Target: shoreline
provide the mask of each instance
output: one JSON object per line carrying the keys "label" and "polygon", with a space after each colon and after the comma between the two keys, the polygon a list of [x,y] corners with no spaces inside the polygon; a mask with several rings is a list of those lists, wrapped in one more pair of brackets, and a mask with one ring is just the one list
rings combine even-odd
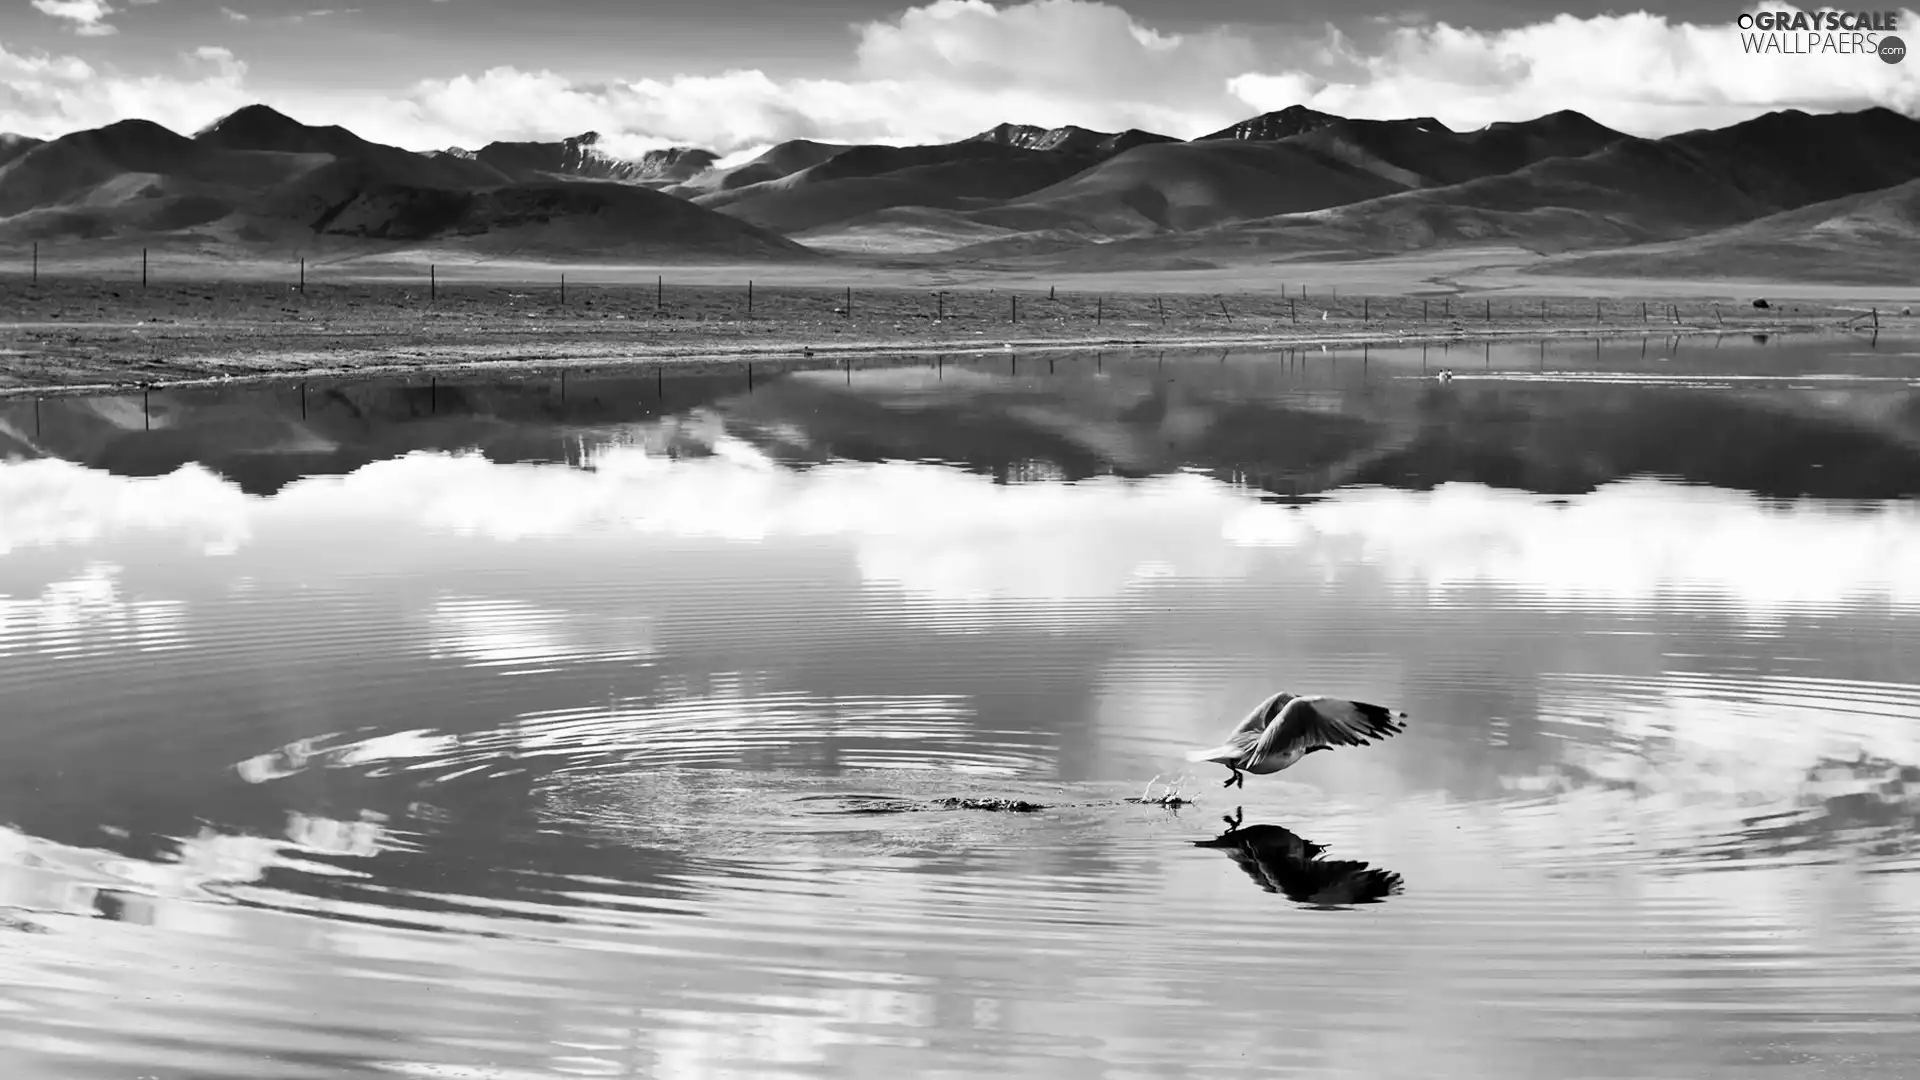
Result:
{"label": "shoreline", "polygon": [[[1173,294],[771,285],[751,292],[725,286],[579,285],[564,290],[524,283],[444,284],[434,290],[372,282],[334,283],[300,293],[279,283],[165,282],[150,287],[62,278],[0,293],[0,396],[101,393],[138,389],[442,373],[701,363],[730,364],[867,357],[1185,349],[1268,349],[1700,335],[1864,333],[1867,311],[1827,303],[1785,300],[1761,310],[1708,300],[1539,295],[1465,299],[1394,295]],[[1888,313],[1874,316],[1890,334],[1920,332],[1920,319]]]}
{"label": "shoreline", "polygon": [[[512,352],[476,358],[474,345],[450,345],[445,350],[469,354],[465,360],[416,356],[402,362],[363,362],[218,373],[193,373],[110,382],[55,382],[0,385],[0,398],[74,396],[143,390],[251,386],[319,380],[374,379],[413,374],[429,375],[498,372],[536,374],[579,368],[596,370],[708,364],[731,366],[765,361],[781,366],[879,356],[918,357],[1082,353],[1092,351],[1134,352],[1228,348],[1268,350],[1326,346],[1363,347],[1557,340],[1748,336],[1755,334],[1832,336],[1834,328],[1803,323],[1771,325],[1765,329],[1687,326],[1648,330],[1617,326],[1495,330],[1471,333],[1299,335],[1204,335],[1150,339],[1035,339],[1011,342],[1013,348],[969,342],[863,341],[818,348],[805,355],[789,344],[704,349],[696,345],[586,349],[568,345],[540,353]],[[0,357],[0,374],[9,365]]]}

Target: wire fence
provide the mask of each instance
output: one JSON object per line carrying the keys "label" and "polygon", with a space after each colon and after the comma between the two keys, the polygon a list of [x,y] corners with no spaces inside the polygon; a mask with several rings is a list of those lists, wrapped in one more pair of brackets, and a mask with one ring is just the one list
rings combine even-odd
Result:
{"label": "wire fence", "polygon": [[1115,331],[1191,329],[1201,324],[1267,330],[1289,327],[1376,325],[1385,330],[1424,326],[1437,331],[1531,323],[1560,327],[1584,325],[1748,325],[1815,318],[1879,326],[1882,310],[1752,297],[1601,297],[1550,293],[1512,293],[1373,294],[1334,284],[1284,283],[1270,289],[1203,293],[1173,289],[1163,292],[1072,291],[1042,286],[967,285],[947,287],[772,283],[762,281],[674,283],[661,273],[650,280],[557,270],[550,278],[507,281],[489,273],[428,264],[417,272],[358,266],[347,272],[298,257],[281,277],[261,273],[257,263],[243,276],[209,280],[204,260],[156,259],[144,248],[120,270],[96,258],[77,266],[61,267],[35,244],[12,287],[1,286],[14,307],[65,303],[101,316],[135,304],[172,306],[182,315],[296,314],[315,309],[433,313],[445,317],[543,317],[672,321],[841,323],[848,326],[931,321],[944,324],[1106,328]]}

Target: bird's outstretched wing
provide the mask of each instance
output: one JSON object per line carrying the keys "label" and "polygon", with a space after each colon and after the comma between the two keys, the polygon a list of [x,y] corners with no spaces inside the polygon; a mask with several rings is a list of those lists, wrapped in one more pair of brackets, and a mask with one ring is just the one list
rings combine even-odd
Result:
{"label": "bird's outstretched wing", "polygon": [[1271,695],[1253,708],[1236,726],[1229,734],[1228,741],[1233,742],[1247,735],[1257,736],[1275,719],[1286,704],[1295,699],[1295,695],[1282,691]]}
{"label": "bird's outstretched wing", "polygon": [[1222,848],[1262,890],[1280,894],[1297,903],[1326,907],[1373,903],[1401,893],[1404,882],[1398,873],[1353,860],[1324,860],[1325,847],[1275,825],[1257,824],[1231,830],[1212,840],[1195,842],[1195,846]]}
{"label": "bird's outstretched wing", "polygon": [[1404,882],[1399,873],[1369,866],[1366,862],[1347,860],[1312,860],[1270,867],[1270,879],[1278,892],[1297,903],[1319,906],[1344,906],[1379,902],[1403,892]]}
{"label": "bird's outstretched wing", "polygon": [[1265,756],[1314,747],[1358,746],[1396,734],[1406,726],[1398,720],[1406,715],[1374,704],[1320,696],[1294,697],[1282,707],[1275,719],[1267,725],[1253,749],[1255,756]]}

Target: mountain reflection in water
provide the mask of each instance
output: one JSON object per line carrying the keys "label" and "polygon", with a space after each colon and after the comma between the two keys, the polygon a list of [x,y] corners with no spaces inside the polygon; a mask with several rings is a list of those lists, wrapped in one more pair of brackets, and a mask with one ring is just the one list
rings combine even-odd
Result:
{"label": "mountain reflection in water", "polygon": [[[1790,336],[1250,353],[1062,353],[558,372],[0,400],[0,1060],[19,1077],[1183,1075],[1901,1077],[1920,1043],[1920,469],[1920,398],[1907,345]],[[1412,716],[1394,741],[1322,755],[1228,797],[1203,783],[1179,809],[1124,801],[1277,688],[1390,702]],[[1027,800],[1031,814],[947,808],[948,796]]]}

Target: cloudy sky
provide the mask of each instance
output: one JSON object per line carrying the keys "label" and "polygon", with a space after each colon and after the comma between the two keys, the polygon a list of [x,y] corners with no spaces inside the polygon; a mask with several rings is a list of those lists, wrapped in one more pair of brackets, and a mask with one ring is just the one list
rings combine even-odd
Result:
{"label": "cloudy sky", "polygon": [[[737,152],[789,137],[896,142],[958,138],[1003,120],[1117,129],[1133,125],[1191,138],[1255,113],[1296,103],[1363,118],[1434,115],[1457,128],[1575,108],[1628,132],[1651,135],[1736,121],[1774,108],[1852,109],[1878,103],[1920,116],[1920,64],[1887,65],[1870,56],[1756,56],[1743,53],[1731,21],[1741,7],[1716,0],[1680,0],[1655,13],[1609,10],[1589,0],[1564,10],[1513,0],[1440,0],[1413,8],[1383,0],[1311,0],[1285,5],[1247,0],[1029,0],[937,0],[909,7],[896,0],[582,0],[383,0],[360,7],[318,8],[309,0],[0,0],[0,129],[44,136],[140,115],[188,132],[243,104],[262,100],[311,123],[343,123],[370,137],[415,148],[480,144],[494,138],[554,138],[594,128],[636,146],[686,142]],[[1920,15],[1905,10],[1902,29],[1920,38]]]}

